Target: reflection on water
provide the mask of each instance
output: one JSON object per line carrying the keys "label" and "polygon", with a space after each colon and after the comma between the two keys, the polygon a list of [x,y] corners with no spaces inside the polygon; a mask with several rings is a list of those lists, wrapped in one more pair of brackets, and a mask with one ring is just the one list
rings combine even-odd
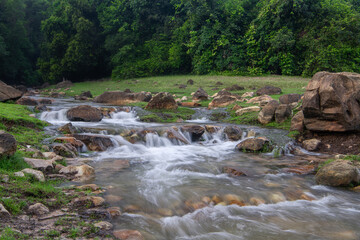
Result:
{"label": "reflection on water", "polygon": [[[273,155],[247,154],[235,150],[236,142],[226,141],[221,130],[215,133],[205,133],[201,142],[191,142],[190,135],[179,131],[180,136],[187,141],[180,141],[167,138],[163,130],[171,125],[150,124],[139,122],[134,111],[112,113],[110,118],[106,118],[98,123],[72,123],[83,128],[108,134],[113,140],[115,147],[104,152],[98,153],[91,164],[96,169],[96,178],[93,182],[108,189],[104,197],[110,205],[121,207],[123,214],[112,221],[118,229],[132,229],[141,231],[146,239],[294,239],[360,239],[360,199],[358,194],[344,190],[315,185],[313,175],[298,176],[284,171],[284,167],[307,163],[304,159],[288,154],[290,146],[286,131],[244,126],[239,126],[246,132],[251,130],[262,136],[268,137],[284,150],[285,155],[275,159]],[[49,121],[57,126],[68,122],[66,118],[66,110],[75,104],[71,101],[56,101],[51,112],[42,113],[40,118]],[[140,129],[149,127],[156,130],[147,134],[142,141],[132,144],[116,133],[135,128]],[[246,174],[246,176],[231,176],[223,172],[224,167],[230,167]]]}

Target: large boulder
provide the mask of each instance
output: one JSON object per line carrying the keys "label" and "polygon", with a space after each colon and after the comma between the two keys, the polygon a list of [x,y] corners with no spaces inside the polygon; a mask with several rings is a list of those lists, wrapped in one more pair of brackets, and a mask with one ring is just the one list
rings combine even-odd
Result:
{"label": "large boulder", "polygon": [[275,114],[276,110],[280,105],[279,101],[273,100],[266,105],[265,106],[260,112],[258,116],[258,121],[263,124],[267,124],[273,121],[274,119]]}
{"label": "large boulder", "polygon": [[71,136],[80,141],[84,143],[90,151],[104,151],[111,147],[114,147],[114,145],[110,137],[109,137],[102,135],[82,134],[73,134]]}
{"label": "large boulder", "polygon": [[356,131],[360,131],[360,74],[344,72],[340,73],[319,72],[315,74],[307,86],[303,101],[303,106],[304,122],[306,129],[314,131],[328,131],[335,132]]}
{"label": "large boulder", "polygon": [[38,102],[34,99],[26,97],[23,97],[19,99],[15,102],[20,105],[33,106],[37,106],[38,104]]}
{"label": "large boulder", "polygon": [[0,102],[6,101],[9,100],[15,100],[21,97],[23,94],[22,92],[8,85],[1,81],[0,82]]}
{"label": "large boulder", "polygon": [[0,157],[5,156],[11,156],[15,154],[17,148],[17,144],[16,139],[12,135],[7,133],[3,131],[0,131]]}
{"label": "large boulder", "polygon": [[238,127],[236,126],[226,126],[224,130],[224,134],[226,134],[227,138],[231,141],[236,141],[241,140],[243,131]]}
{"label": "large boulder", "polygon": [[161,92],[152,97],[152,98],[146,107],[146,109],[164,109],[173,110],[177,109],[178,106],[176,102],[171,94],[166,92]]}
{"label": "large boulder", "polygon": [[194,102],[195,101],[199,101],[208,100],[209,97],[205,90],[204,90],[201,88],[199,88],[195,93],[192,98]]}
{"label": "large boulder", "polygon": [[283,104],[287,104],[296,103],[300,101],[301,99],[301,95],[299,94],[284,94],[286,95],[282,95],[279,99],[280,103]]}
{"label": "large boulder", "polygon": [[291,106],[286,104],[282,104],[276,109],[275,114],[275,121],[278,123],[282,123],[286,120],[291,116],[292,112]]}
{"label": "large boulder", "polygon": [[296,131],[303,132],[305,128],[304,123],[304,116],[303,111],[299,111],[299,112],[295,114],[291,121],[291,126],[290,131]]}
{"label": "large boulder", "polygon": [[259,152],[270,151],[271,149],[270,142],[267,138],[263,137],[258,137],[256,138],[250,138],[246,139],[238,144],[236,147],[238,150],[248,152]]}
{"label": "large boulder", "polygon": [[208,108],[211,109],[221,107],[225,107],[231,104],[232,104],[237,101],[237,98],[235,96],[229,95],[219,95],[216,97],[209,103]]}
{"label": "large boulder", "polygon": [[96,108],[86,105],[82,105],[77,107],[72,108],[67,111],[67,118],[71,121],[75,121],[94,122],[98,122],[102,120],[103,116],[100,110]]}
{"label": "large boulder", "polygon": [[144,101],[144,102],[148,102],[151,98],[151,94],[146,92],[134,93],[125,92],[117,91],[108,91],[110,92],[105,92],[94,99],[95,102],[100,103],[115,105],[126,105],[132,103]]}
{"label": "large boulder", "polygon": [[276,87],[272,86],[266,86],[262,88],[260,88],[260,89],[256,91],[256,93],[258,96],[265,95],[270,95],[281,94],[281,88]]}
{"label": "large boulder", "polygon": [[317,183],[322,185],[335,186],[347,186],[352,183],[358,183],[359,181],[359,172],[357,168],[355,167],[351,161],[343,160],[336,160],[322,167],[317,173],[315,177]]}

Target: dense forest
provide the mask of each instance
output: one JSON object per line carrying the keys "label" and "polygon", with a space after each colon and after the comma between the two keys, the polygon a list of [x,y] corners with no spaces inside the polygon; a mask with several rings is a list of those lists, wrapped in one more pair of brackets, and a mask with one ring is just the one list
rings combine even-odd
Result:
{"label": "dense forest", "polygon": [[55,83],[65,78],[74,81],[99,78],[111,75],[113,79],[121,79],[154,75],[195,73],[200,74],[218,73],[225,74],[276,74],[309,76],[320,70],[360,72],[360,0],[161,0],[0,0],[0,79],[11,84],[40,85],[45,82]]}

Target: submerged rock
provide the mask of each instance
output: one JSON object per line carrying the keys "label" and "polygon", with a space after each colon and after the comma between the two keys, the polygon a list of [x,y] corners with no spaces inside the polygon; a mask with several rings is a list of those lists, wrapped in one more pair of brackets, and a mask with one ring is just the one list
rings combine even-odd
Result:
{"label": "submerged rock", "polygon": [[82,106],[75,107],[68,110],[66,114],[68,119],[71,121],[75,121],[94,122],[98,122],[102,120],[103,116],[100,110],[96,108],[86,105],[80,105]]}
{"label": "submerged rock", "polygon": [[358,183],[360,179],[359,171],[358,170],[351,161],[343,160],[336,160],[332,162],[327,164],[320,169],[317,173],[315,177],[317,183],[322,185],[335,186],[333,187],[340,186],[347,186],[352,183]]}

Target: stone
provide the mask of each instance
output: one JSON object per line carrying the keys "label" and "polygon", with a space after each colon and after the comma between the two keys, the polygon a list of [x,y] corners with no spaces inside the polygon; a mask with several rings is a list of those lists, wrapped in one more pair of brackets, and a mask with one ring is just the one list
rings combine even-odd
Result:
{"label": "stone", "polygon": [[194,80],[190,79],[187,81],[188,86],[189,85],[193,85],[194,84]]}
{"label": "stone", "polygon": [[271,122],[275,119],[275,114],[276,110],[280,105],[279,101],[273,100],[266,104],[265,106],[260,112],[258,116],[258,121],[263,124],[267,124]]}
{"label": "stone", "polygon": [[51,172],[55,169],[54,168],[52,164],[51,161],[40,159],[28,158],[24,158],[24,161],[30,165],[33,168],[37,170],[39,170],[43,172]]}
{"label": "stone", "polygon": [[78,149],[83,147],[84,145],[85,144],[81,141],[76,139],[77,138],[71,137],[59,137],[54,139],[55,142],[65,143],[69,143],[70,144],[76,148],[78,148]]}
{"label": "stone", "polygon": [[171,128],[167,130],[165,134],[167,138],[171,140],[175,140],[181,142],[185,144],[190,144],[188,140],[181,134],[179,133],[177,129]]}
{"label": "stone", "polygon": [[318,150],[319,147],[321,143],[321,141],[317,139],[311,139],[303,141],[302,145],[304,149],[305,149],[309,151],[314,151]]}
{"label": "stone", "polygon": [[91,92],[89,91],[84,91],[79,95],[80,97],[93,98],[93,96]]}
{"label": "stone", "polygon": [[44,204],[40,203],[36,203],[36,204],[29,206],[28,211],[31,214],[39,216],[46,214],[50,212],[49,210]]}
{"label": "stone", "polygon": [[286,197],[280,192],[275,192],[277,193],[271,193],[269,196],[269,198],[270,202],[275,203],[283,202],[286,201]]}
{"label": "stone", "polygon": [[10,214],[2,204],[0,202],[0,219],[4,219],[12,217],[11,216]]}
{"label": "stone", "polygon": [[51,105],[53,102],[53,100],[44,98],[42,99],[37,100],[38,104],[45,105]]}
{"label": "stone", "polygon": [[230,91],[238,91],[246,89],[245,88],[236,84],[232,85],[231,87],[225,88],[225,90]]}
{"label": "stone", "polygon": [[25,177],[25,174],[22,172],[14,172],[14,176],[19,177]]}
{"label": "stone", "polygon": [[46,105],[41,104],[36,106],[35,106],[34,110],[40,112],[48,111],[48,109]]}
{"label": "stone", "polygon": [[66,143],[62,144],[57,143],[53,145],[53,150],[56,154],[61,156],[64,157],[73,158],[77,157],[78,153],[77,149],[71,144],[70,143]]}
{"label": "stone", "polygon": [[101,222],[96,223],[95,222],[94,227],[99,228],[102,230],[107,231],[112,229],[113,227],[114,226],[110,223],[105,221],[101,221]]}
{"label": "stone", "polygon": [[238,196],[234,194],[227,194],[223,196],[223,198],[226,204],[228,205],[232,205],[234,204],[240,206],[245,206],[245,204],[243,200]]}
{"label": "stone", "polygon": [[314,131],[340,132],[351,131],[360,131],[360,74],[344,72],[340,73],[318,72],[312,78],[307,87],[304,95],[302,108],[304,116],[304,123],[307,130]]}
{"label": "stone", "polygon": [[17,143],[15,137],[10,134],[3,131],[0,131],[0,157],[6,156],[10,156],[14,155],[17,149]]}
{"label": "stone", "polygon": [[211,109],[217,108],[220,107],[225,107],[231,104],[232,104],[237,101],[237,98],[235,96],[227,95],[219,95],[216,97],[209,103],[208,108]]}
{"label": "stone", "polygon": [[44,158],[48,159],[52,159],[58,156],[56,153],[52,152],[44,152],[42,153]]}
{"label": "stone", "polygon": [[298,103],[301,99],[301,95],[299,94],[284,94],[286,95],[282,95],[279,99],[279,100],[281,104],[285,104]]}
{"label": "stone", "polygon": [[336,160],[327,164],[319,169],[315,177],[317,184],[332,186],[336,187],[339,186],[347,186],[352,183],[358,183],[360,179],[359,172],[358,170],[351,161],[343,160]]}
{"label": "stone", "polygon": [[239,127],[235,126],[226,126],[224,130],[224,134],[226,134],[227,138],[231,141],[236,141],[241,140],[243,132],[242,131]]}
{"label": "stone", "polygon": [[22,105],[33,106],[37,106],[38,104],[38,102],[34,99],[26,97],[23,97],[19,99],[16,102],[16,104]]}
{"label": "stone", "polygon": [[241,151],[252,152],[262,152],[264,151],[269,152],[271,149],[270,142],[267,138],[263,137],[257,137],[255,138],[250,138],[246,139],[238,144],[236,147],[237,149]]}
{"label": "stone", "polygon": [[144,238],[140,232],[135,230],[129,230],[125,229],[127,230],[117,230],[113,232],[113,234],[117,239],[124,240],[144,240]]}
{"label": "stone", "polygon": [[250,197],[250,204],[253,205],[257,206],[263,204],[267,203],[266,202],[264,199],[256,197],[252,197],[251,199]]}
{"label": "stone", "polygon": [[275,112],[275,121],[278,123],[282,123],[286,120],[291,116],[292,112],[291,106],[286,104],[280,104],[282,105],[278,106]]}
{"label": "stone", "polygon": [[74,107],[68,110],[66,114],[67,118],[71,121],[75,121],[92,122],[98,122],[102,120],[103,116],[100,110],[96,108],[86,105],[82,105],[80,106]]}
{"label": "stone", "polygon": [[182,101],[181,106],[186,107],[192,107],[190,108],[196,107],[200,107],[201,105],[201,104],[194,102],[183,102]]}
{"label": "stone", "polygon": [[9,100],[15,100],[20,98],[23,94],[22,92],[12,87],[1,81],[0,82],[0,102],[3,102]]}
{"label": "stone", "polygon": [[110,92],[105,92],[94,99],[95,102],[100,103],[115,105],[116,105],[120,106],[129,104],[143,101],[146,102],[150,101],[151,97],[152,97],[150,93],[144,92],[138,93],[132,93],[117,91],[108,91]]}
{"label": "stone", "polygon": [[205,131],[205,128],[201,126],[197,125],[184,125],[186,126],[182,126],[181,129],[182,132],[186,132],[190,134],[191,138],[192,141],[194,142],[200,140]]}
{"label": "stone", "polygon": [[218,132],[221,128],[218,126],[209,125],[205,125],[205,128],[208,133],[212,134]]}
{"label": "stone", "polygon": [[303,166],[292,167],[283,169],[284,172],[293,173],[300,175],[305,175],[314,173],[315,169],[315,166],[313,165],[301,165]]}
{"label": "stone", "polygon": [[236,111],[236,113],[239,117],[240,116],[246,113],[253,112],[258,112],[262,109],[260,107],[256,106],[252,106],[250,107],[242,108]]}
{"label": "stone", "polygon": [[64,79],[63,81],[56,84],[56,88],[68,88],[73,86],[73,84],[70,80],[66,80]]}
{"label": "stone", "polygon": [[299,111],[299,112],[295,114],[291,121],[291,124],[290,131],[294,131],[303,132],[305,128],[304,121],[304,116],[303,111]]}
{"label": "stone", "polygon": [[90,151],[104,151],[111,147],[114,147],[114,145],[110,137],[102,135],[78,134],[77,134],[70,135],[79,141],[83,142]]}
{"label": "stone", "polygon": [[245,98],[250,97],[250,98],[254,97],[255,93],[253,92],[247,92],[245,93],[240,97]]}
{"label": "stone", "polygon": [[88,185],[84,185],[76,187],[77,189],[87,191],[96,191],[100,189],[100,187],[99,187],[95,184],[86,184]]}
{"label": "stone", "polygon": [[223,172],[233,176],[247,176],[244,172],[236,168],[232,167],[224,167],[223,170]]}
{"label": "stone", "polygon": [[247,103],[252,104],[259,104],[260,106],[264,106],[271,101],[274,100],[273,98],[267,95],[262,95],[262,96],[251,98],[251,99],[247,101]]}
{"label": "stone", "polygon": [[188,86],[187,85],[181,84],[180,86],[179,84],[179,89],[184,89]]}
{"label": "stone", "polygon": [[194,102],[195,101],[199,101],[208,100],[209,96],[206,92],[206,91],[201,88],[199,88],[194,94],[192,98]]}
{"label": "stone", "polygon": [[119,207],[111,207],[106,209],[108,213],[109,213],[112,218],[116,217],[121,216],[121,211]]}
{"label": "stone", "polygon": [[165,92],[161,92],[157,94],[149,101],[149,102],[145,109],[162,109],[173,110],[177,109],[178,106],[175,101],[173,97],[170,93]]}
{"label": "stone", "polygon": [[265,95],[272,95],[281,94],[282,92],[281,88],[276,87],[272,86],[266,86],[262,88],[261,88],[256,91],[256,93],[258,96]]}
{"label": "stone", "polygon": [[90,196],[82,196],[84,197],[79,197],[74,199],[71,201],[71,205],[75,207],[81,207],[90,208],[102,206],[105,202],[105,201],[102,197]]}
{"label": "stone", "polygon": [[94,168],[88,165],[84,164],[85,165],[77,166],[69,166],[62,168],[59,172],[60,174],[64,174],[66,175],[75,177],[75,179],[80,180],[86,180],[91,178],[94,176],[95,172]]}
{"label": "stone", "polygon": [[34,176],[37,180],[41,182],[45,182],[45,177],[43,173],[41,171],[28,168],[24,169],[20,172]]}
{"label": "stone", "polygon": [[57,130],[65,134],[73,134],[77,132],[76,128],[71,124],[73,123],[69,123],[65,124],[65,125],[58,128]]}

